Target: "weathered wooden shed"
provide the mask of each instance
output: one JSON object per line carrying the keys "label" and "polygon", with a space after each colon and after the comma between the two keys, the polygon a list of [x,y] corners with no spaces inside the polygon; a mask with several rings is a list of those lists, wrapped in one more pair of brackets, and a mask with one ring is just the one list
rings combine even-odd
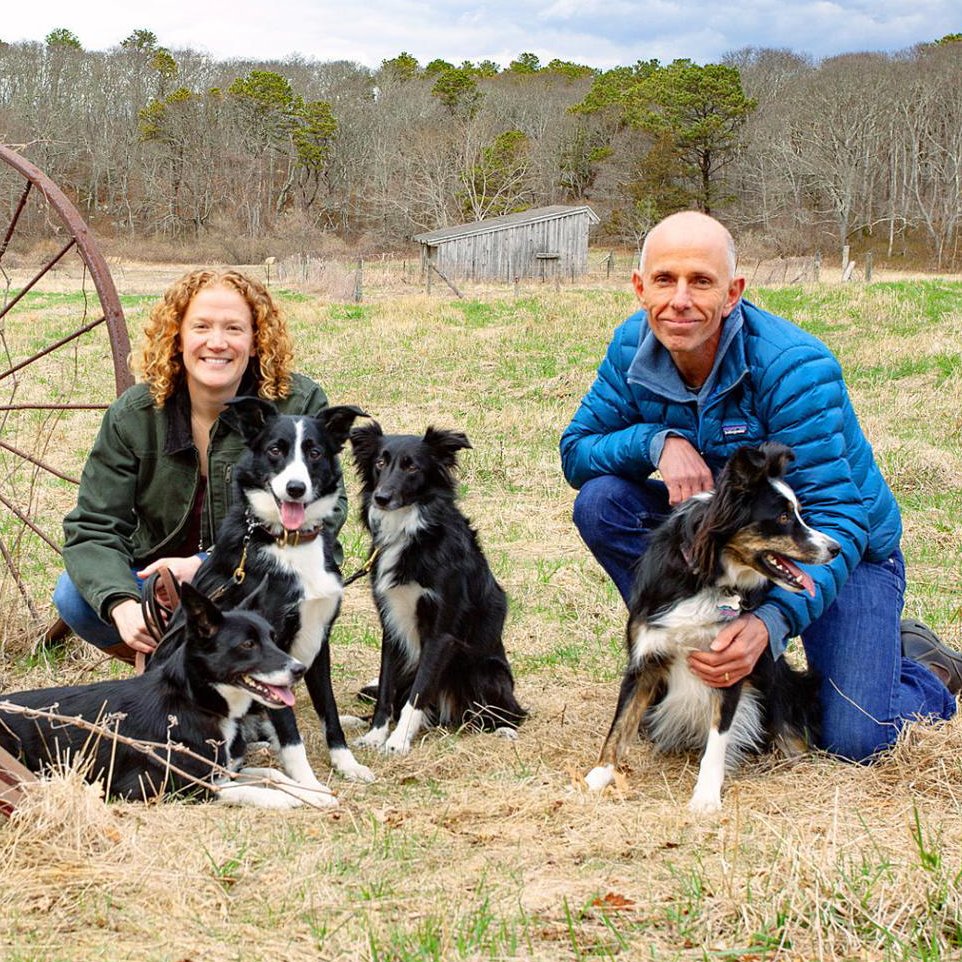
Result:
{"label": "weathered wooden shed", "polygon": [[512,282],[517,278],[573,278],[586,272],[589,228],[600,220],[589,206],[552,205],[416,235],[414,239],[421,244],[422,271],[434,267],[448,279],[494,280]]}

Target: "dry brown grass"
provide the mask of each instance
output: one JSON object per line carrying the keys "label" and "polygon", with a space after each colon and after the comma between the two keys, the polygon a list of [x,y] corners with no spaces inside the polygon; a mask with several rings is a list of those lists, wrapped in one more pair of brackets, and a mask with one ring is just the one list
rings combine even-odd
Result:
{"label": "dry brown grass", "polygon": [[[640,958],[853,959],[951,958],[962,945],[959,874],[962,863],[962,723],[913,727],[891,753],[872,767],[849,766],[815,755],[793,764],[766,759],[747,765],[729,781],[720,818],[693,818],[685,808],[695,777],[696,759],[659,757],[641,742],[630,753],[628,777],[604,797],[586,796],[579,783],[609,725],[621,660],[621,604],[578,540],[569,521],[572,497],[557,468],[557,437],[587,386],[614,325],[633,307],[625,289],[471,289],[467,305],[394,286],[370,290],[363,306],[328,305],[311,296],[284,300],[297,333],[301,366],[325,386],[333,402],[360,403],[390,431],[421,431],[428,423],[465,429],[475,446],[463,455],[463,503],[512,602],[506,641],[515,666],[520,698],[532,712],[516,744],[469,734],[429,732],[406,759],[363,756],[379,775],[372,786],[332,781],[343,805],[331,815],[305,810],[282,815],[187,804],[106,805],[73,775],[36,789],[12,822],[0,824],[0,939],[8,960],[414,960]],[[906,373],[898,369],[904,357],[962,352],[962,311],[944,311],[937,348],[921,337],[917,303],[906,291],[851,288],[842,297],[847,313],[815,305],[809,314],[852,372],[852,395],[904,508],[911,583],[908,605],[962,649],[962,473],[958,383],[923,365]],[[363,581],[350,588],[334,636],[335,687],[344,711],[360,710],[351,694],[378,669],[376,618]],[[74,643],[63,654],[27,659],[28,646],[8,639],[0,684],[5,689],[102,677],[103,663]],[[306,699],[298,706],[310,755],[322,772],[327,756]],[[355,517],[344,532],[348,571],[363,559],[367,544]],[[81,447],[79,424],[58,435],[55,446]],[[8,595],[4,615],[17,617]]]}

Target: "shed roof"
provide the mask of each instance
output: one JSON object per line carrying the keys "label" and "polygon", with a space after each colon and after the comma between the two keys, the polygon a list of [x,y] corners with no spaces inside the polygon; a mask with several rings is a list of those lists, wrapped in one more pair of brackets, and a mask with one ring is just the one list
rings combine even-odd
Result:
{"label": "shed roof", "polygon": [[567,205],[554,205],[544,207],[530,209],[522,212],[489,218],[479,221],[415,235],[414,240],[424,244],[432,245],[455,238],[503,230],[512,227],[564,217],[579,213],[586,212],[591,223],[596,225],[600,219],[588,205],[571,206]]}

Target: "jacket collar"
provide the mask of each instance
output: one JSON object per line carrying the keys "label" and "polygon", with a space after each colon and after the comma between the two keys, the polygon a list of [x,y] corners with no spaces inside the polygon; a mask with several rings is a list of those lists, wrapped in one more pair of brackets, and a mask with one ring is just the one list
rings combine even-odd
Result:
{"label": "jacket collar", "polygon": [[[696,395],[683,381],[669,353],[653,334],[644,317],[643,322],[643,334],[638,348],[627,372],[628,381],[642,386],[654,393],[671,401],[690,402]],[[737,383],[747,370],[743,333],[744,321],[741,299],[723,323],[719,344],[712,368],[707,379],[697,393],[697,399],[701,402],[713,394],[724,393]]]}
{"label": "jacket collar", "polygon": [[[165,404],[164,410],[167,416],[167,426],[164,449],[164,455],[170,455],[179,453],[192,449],[194,444],[191,428],[191,405],[189,392],[185,381],[181,380]],[[257,394],[259,383],[259,369],[252,361],[245,372],[238,390],[238,396]],[[217,419],[233,429],[238,429],[235,420],[224,415],[230,414],[229,409]]]}

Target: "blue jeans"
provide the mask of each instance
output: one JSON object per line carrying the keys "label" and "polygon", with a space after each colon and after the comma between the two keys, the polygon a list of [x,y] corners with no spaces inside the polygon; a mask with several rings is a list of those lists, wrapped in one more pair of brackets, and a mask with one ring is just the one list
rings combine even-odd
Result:
{"label": "blue jeans", "polygon": [[[101,649],[107,649],[123,643],[121,636],[112,622],[105,622],[83,597],[67,573],[63,572],[54,588],[53,601],[61,618],[77,636]],[[142,587],[144,580],[137,578],[138,586]]]}
{"label": "blue jeans", "polygon": [[[807,661],[820,674],[823,715],[822,749],[853,761],[866,761],[893,744],[905,722],[920,718],[950,719],[956,711],[955,699],[930,670],[902,656],[900,631],[905,585],[904,559],[898,550],[882,564],[863,562],[857,566],[831,606],[801,634]],[[589,480],[579,492],[574,505],[574,521],[586,545],[616,585],[627,605],[637,561],[644,551],[648,534],[669,512],[667,489],[658,481],[636,483],[611,475]]]}

